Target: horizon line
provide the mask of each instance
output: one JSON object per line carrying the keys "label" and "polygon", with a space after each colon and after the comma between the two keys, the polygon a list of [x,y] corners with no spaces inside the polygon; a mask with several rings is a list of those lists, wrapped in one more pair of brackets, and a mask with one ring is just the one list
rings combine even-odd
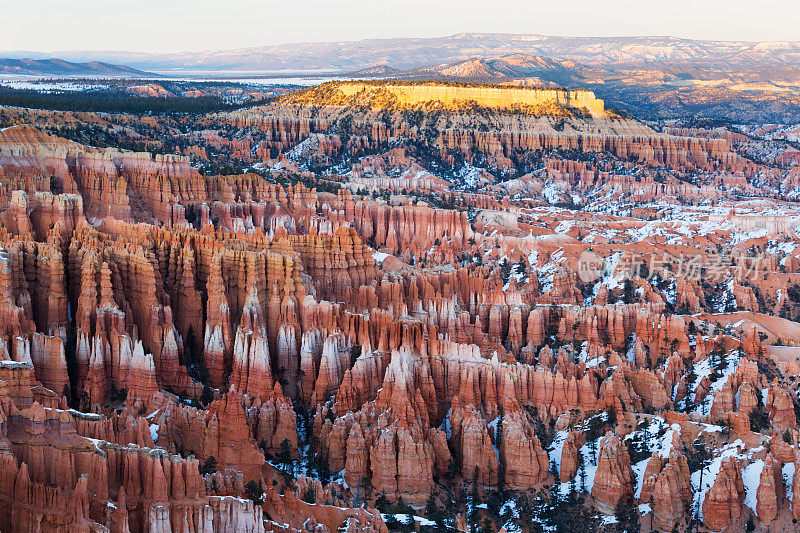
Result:
{"label": "horizon line", "polygon": [[[538,37],[542,40],[555,38],[572,39],[675,39],[698,42],[719,43],[740,43],[753,44],[776,43],[800,43],[800,40],[755,40],[717,39],[685,37],[674,35],[633,35],[629,34],[621,35],[549,35],[537,33],[489,32],[458,32],[453,34],[423,37],[394,36],[390,37],[374,37],[351,40],[325,41],[296,41],[230,48],[210,48],[199,50],[147,51],[127,49],[83,49],[79,48],[51,50],[13,49],[0,50],[0,54],[12,53],[17,54],[27,53],[42,54],[77,53],[122,53],[147,55],[194,54],[254,50],[294,45],[353,44],[374,41],[447,39],[462,36],[499,36]],[[46,59],[60,59],[56,55]]]}

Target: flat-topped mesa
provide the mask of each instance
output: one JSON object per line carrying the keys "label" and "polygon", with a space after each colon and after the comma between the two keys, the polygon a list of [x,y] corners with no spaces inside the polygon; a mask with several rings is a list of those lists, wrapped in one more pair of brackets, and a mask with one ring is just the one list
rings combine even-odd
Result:
{"label": "flat-topped mesa", "polygon": [[371,106],[375,108],[399,108],[439,104],[456,108],[471,104],[494,109],[517,111],[526,114],[548,114],[566,109],[579,112],[585,111],[596,117],[607,116],[603,100],[596,98],[592,91],[552,88],[542,88],[435,83],[365,82],[347,82],[330,82],[285,98],[285,103]]}

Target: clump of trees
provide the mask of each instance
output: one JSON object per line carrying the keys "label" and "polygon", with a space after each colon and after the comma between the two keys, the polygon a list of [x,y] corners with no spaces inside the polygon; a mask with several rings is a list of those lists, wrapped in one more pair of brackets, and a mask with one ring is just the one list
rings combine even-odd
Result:
{"label": "clump of trees", "polygon": [[105,90],[69,91],[40,92],[32,89],[16,89],[0,86],[0,105],[39,109],[67,111],[120,113],[149,114],[166,114],[207,113],[233,109],[261,104],[261,101],[238,104],[229,104],[217,96],[185,97],[145,97]]}

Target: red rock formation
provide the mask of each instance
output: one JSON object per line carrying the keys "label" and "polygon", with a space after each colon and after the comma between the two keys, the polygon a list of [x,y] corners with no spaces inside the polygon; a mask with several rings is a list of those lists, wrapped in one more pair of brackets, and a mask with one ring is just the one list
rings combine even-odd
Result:
{"label": "red rock formation", "polygon": [[[598,511],[609,514],[632,493],[651,507],[654,527],[669,531],[689,521],[684,504],[693,498],[685,450],[699,437],[714,458],[736,437],[748,445],[724,463],[702,502],[705,525],[714,530],[742,523],[742,469],[764,460],[756,496],[758,521],[777,525],[789,510],[782,494],[781,463],[796,460],[792,347],[769,346],[779,334],[786,345],[800,342],[793,327],[777,317],[755,313],[758,293],[790,317],[797,311],[786,292],[794,265],[769,237],[742,242],[733,264],[719,264],[721,280],[747,312],[704,314],[724,286],[700,282],[685,272],[686,264],[740,238],[750,215],[730,216],[709,232],[717,216],[681,204],[734,201],[713,180],[755,196],[754,176],[764,183],[795,180],[734,154],[736,140],[690,132],[661,133],[633,121],[570,116],[561,132],[539,111],[481,116],[441,110],[451,126],[429,125],[426,146],[445,163],[483,161],[511,178],[529,150],[547,150],[539,171],[487,187],[494,178],[483,172],[476,193],[454,187],[431,197],[418,194],[442,186],[435,179],[402,177],[395,170],[421,170],[422,158],[404,142],[422,138],[403,112],[391,110],[378,121],[370,110],[316,109],[284,102],[200,119],[207,147],[299,167],[282,153],[307,139],[291,156],[322,164],[367,152],[378,153],[353,165],[350,184],[413,188],[418,192],[375,198],[342,189],[317,193],[275,167],[270,175],[202,176],[184,158],[89,148],[22,126],[0,130],[0,501],[9,512],[0,516],[0,530],[20,531],[34,523],[43,531],[312,531],[387,532],[379,513],[358,505],[369,493],[422,506],[450,476],[485,486],[527,491],[553,482],[540,436],[563,430],[559,482],[578,476],[581,448],[600,412],[616,415],[616,424],[604,423],[592,496]],[[670,426],[672,445],[655,447],[650,430],[641,488],[634,485],[628,448],[646,437],[638,420]],[[125,131],[134,122],[163,132],[162,118],[32,112],[42,121],[103,121]],[[645,202],[627,212],[544,208],[545,187],[563,199]],[[293,462],[326,465],[336,480],[326,483],[301,476],[292,489],[274,471],[287,452]],[[614,268],[587,282],[580,275],[587,251]],[[266,486],[265,511],[242,496],[250,480]],[[337,113],[357,118],[366,133],[339,135]],[[217,132],[220,121],[259,130],[228,138]],[[758,259],[764,274],[745,283],[736,276]],[[302,181],[328,186],[339,177],[302,172]],[[669,198],[676,216],[666,220],[652,201]],[[700,188],[655,170],[656,166],[682,178],[697,174]],[[604,157],[572,161],[573,151],[604,153]],[[653,267],[647,280],[635,276],[642,261]],[[768,414],[753,433],[749,414]],[[197,144],[186,153],[216,157]],[[313,491],[315,505],[299,500]],[[777,227],[787,221],[758,218]],[[758,201],[743,206],[757,213]]]}
{"label": "red rock formation", "polygon": [[[258,449],[248,422],[243,403],[243,397],[233,389],[218,399],[211,403],[204,412],[193,408],[172,404],[163,409],[156,420],[164,432],[158,434],[166,440],[162,446],[195,454],[204,461],[213,456],[221,468],[231,467],[243,472],[246,479],[260,478],[264,457]],[[278,402],[271,404],[256,406],[254,413],[251,417],[262,437],[287,438],[296,445],[296,433],[292,434],[293,426],[286,418],[286,404],[281,404],[282,412],[275,408]],[[270,450],[280,450],[280,442],[271,440],[266,442]],[[276,394],[280,394],[280,390],[276,389]]]}
{"label": "red rock formation", "polygon": [[560,468],[559,479],[563,484],[574,478],[578,471],[581,460],[579,455],[580,445],[579,447],[581,433],[573,431],[568,434],[562,448],[562,454],[560,460]]}
{"label": "red rock formation", "polygon": [[766,401],[766,405],[773,427],[784,428],[797,428],[797,421],[790,392],[784,389],[775,387],[770,387],[768,396]]}
{"label": "red rock formation", "polygon": [[632,492],[632,486],[630,460],[627,449],[616,435],[608,433],[599,441],[598,456],[598,463],[591,494],[599,511],[608,514],[614,514],[617,505],[624,496]]}
{"label": "red rock formation", "polygon": [[524,490],[547,480],[549,476],[549,461],[547,453],[543,450],[540,442],[521,409],[509,398],[504,401],[504,414],[502,422],[502,437],[500,449],[501,460],[504,465],[506,486],[513,490]]}
{"label": "red rock formation", "polygon": [[669,456],[668,461],[664,462],[661,456],[655,455],[649,459],[643,478],[643,485],[640,495],[640,501],[651,501],[651,506],[655,523],[663,530],[671,530],[686,518],[685,502],[689,501],[692,495],[689,467],[685,456],[680,453],[673,452]]}
{"label": "red rock formation", "polygon": [[780,474],[780,466],[770,454],[765,461],[761,474],[757,491],[757,505],[756,509],[758,518],[763,522],[768,524],[776,518],[785,491],[782,477]]}
{"label": "red rock formation", "polygon": [[[449,420],[451,431],[451,441],[456,451],[456,456],[460,462],[462,475],[465,479],[490,486],[496,485],[497,480],[499,460],[498,455],[493,446],[494,441],[491,437],[489,428],[474,406],[470,405],[462,407],[455,397],[449,415]],[[491,428],[491,433],[495,433],[497,428]],[[503,429],[504,436],[507,431]]]}
{"label": "red rock formation", "polygon": [[708,489],[702,502],[703,520],[707,527],[713,530],[721,530],[727,527],[740,516],[743,490],[741,474],[739,467],[734,459],[730,458],[723,461],[718,474],[712,486]]}

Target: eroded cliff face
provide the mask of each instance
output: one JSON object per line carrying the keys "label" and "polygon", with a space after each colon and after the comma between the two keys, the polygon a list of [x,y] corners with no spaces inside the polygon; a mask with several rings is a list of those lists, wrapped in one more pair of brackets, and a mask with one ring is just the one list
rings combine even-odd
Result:
{"label": "eroded cliff face", "polygon": [[[645,167],[667,167],[682,173],[723,169],[731,173],[752,170],[752,162],[736,154],[727,139],[658,132],[640,122],[623,118],[604,109],[603,102],[587,91],[431,84],[408,85],[398,82],[333,82],[288,95],[276,103],[220,115],[220,119],[238,129],[258,131],[265,136],[257,151],[270,161],[266,154],[282,154],[279,159],[289,165],[298,164],[306,168],[332,168],[353,178],[353,187],[432,190],[444,187],[413,165],[418,159],[438,160],[443,167],[454,169],[448,179],[457,183],[488,179],[493,182],[494,176],[472,177],[473,164],[506,177],[522,177],[536,166],[536,161],[552,153],[587,154],[581,158],[590,161],[607,154],[621,162],[632,162]],[[394,173],[388,173],[363,162],[376,152],[396,151],[400,146],[406,153],[393,161]],[[592,189],[581,184],[589,174],[564,176],[571,187],[587,193]],[[618,177],[612,175],[595,176],[605,182]],[[664,178],[653,174],[661,183]],[[596,165],[584,162],[583,167]]]}
{"label": "eroded cliff face", "polygon": [[[450,191],[448,209],[405,198],[388,202],[342,189],[323,193],[282,175],[200,176],[184,159],[89,148],[22,126],[0,131],[0,347],[0,499],[10,512],[0,518],[2,531],[137,531],[389,531],[375,505],[411,503],[421,515],[445,500],[446,491],[466,487],[482,495],[548,493],[563,504],[579,493],[602,515],[649,514],[660,530],[682,529],[698,518],[711,530],[742,526],[752,514],[760,523],[785,524],[797,511],[786,493],[797,440],[796,391],[789,376],[798,368],[793,358],[770,350],[771,339],[800,342],[790,322],[765,313],[764,294],[789,283],[798,258],[783,247],[742,238],[732,218],[712,232],[699,221],[676,222],[542,209],[486,194]],[[656,134],[636,122],[584,122],[585,131],[534,134],[482,132],[528,150],[536,142],[630,141],[659,160],[679,144],[676,158],[725,164],[725,143],[697,144]],[[719,284],[678,275],[678,251],[705,257],[724,242],[741,242],[740,253],[720,264]],[[305,108],[295,105],[292,118],[239,113],[225,117],[298,141],[321,116],[301,123]],[[584,278],[587,253],[599,257],[604,269],[593,280]],[[733,277],[758,259],[764,274],[745,282]],[[653,272],[623,272],[637,258],[646,258]],[[791,306],[793,291],[776,307]]]}
{"label": "eroded cliff face", "polygon": [[370,82],[356,81],[331,82],[299,92],[289,94],[282,98],[283,102],[292,104],[349,106],[371,104],[379,109],[412,108],[417,106],[453,109],[471,105],[502,110],[522,109],[532,114],[538,111],[553,115],[553,110],[560,110],[567,115],[574,111],[591,113],[596,116],[607,116],[603,102],[590,91],[520,87],[431,83],[417,83],[413,84],[391,81]]}

